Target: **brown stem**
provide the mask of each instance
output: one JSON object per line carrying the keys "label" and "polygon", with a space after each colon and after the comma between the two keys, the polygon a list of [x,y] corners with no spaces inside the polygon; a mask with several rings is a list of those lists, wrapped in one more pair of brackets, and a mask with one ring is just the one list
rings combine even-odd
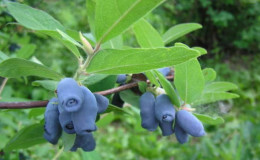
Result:
{"label": "brown stem", "polygon": [[[43,101],[37,101],[19,102],[0,102],[0,109],[25,109],[36,108],[45,107],[47,105],[48,101],[49,100],[45,100]],[[103,95],[107,95],[115,93],[132,88],[138,86],[138,81],[134,81],[134,82],[129,83],[118,87],[102,91],[96,92],[95,93]],[[173,76],[168,76],[166,77],[168,80],[172,80],[173,78]],[[150,83],[148,80],[145,82]]]}

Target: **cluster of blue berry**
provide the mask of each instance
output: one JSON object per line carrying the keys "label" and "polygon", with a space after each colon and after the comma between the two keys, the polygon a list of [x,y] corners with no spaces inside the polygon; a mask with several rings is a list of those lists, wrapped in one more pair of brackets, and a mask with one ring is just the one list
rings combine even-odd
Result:
{"label": "cluster of blue berry", "polygon": [[202,124],[194,115],[189,112],[185,110],[180,110],[176,112],[176,111],[168,96],[164,94],[160,95],[155,98],[152,92],[146,92],[141,96],[140,101],[140,108],[141,112],[140,113],[142,122],[141,124],[143,128],[149,131],[155,131],[159,125],[163,136],[168,136],[174,133],[179,143],[183,144],[188,141],[188,135],[196,137],[200,137],[205,135],[204,128]]}
{"label": "cluster of blue berry", "polygon": [[62,133],[62,130],[69,134],[76,134],[76,138],[74,144],[70,150],[75,152],[78,148],[82,148],[85,151],[91,151],[95,149],[96,144],[92,132],[98,130],[95,123],[97,115],[103,112],[107,109],[109,102],[107,98],[101,95],[97,94],[93,94],[89,89],[84,86],[79,86],[75,80],[71,78],[65,78],[59,82],[57,89],[57,98],[52,98],[49,102],[46,109],[45,113],[44,138],[52,144],[56,144]]}

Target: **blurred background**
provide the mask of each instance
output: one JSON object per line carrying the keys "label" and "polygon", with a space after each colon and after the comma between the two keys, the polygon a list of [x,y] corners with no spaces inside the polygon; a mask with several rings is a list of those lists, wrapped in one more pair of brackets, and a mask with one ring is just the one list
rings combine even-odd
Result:
{"label": "blurred background", "polygon": [[[200,138],[191,138],[189,142],[183,145],[178,144],[174,136],[162,137],[159,130],[152,133],[143,130],[140,126],[140,119],[138,111],[135,107],[124,107],[132,115],[126,115],[111,113],[98,122],[99,129],[94,135],[97,142],[96,151],[89,153],[79,151],[75,153],[69,152],[60,152],[61,146],[53,146],[48,143],[39,144],[27,149],[6,152],[2,150],[10,138],[24,127],[42,121],[44,109],[10,110],[0,110],[0,160],[17,159],[21,160],[38,159],[43,160],[59,158],[63,160],[92,159],[122,159],[129,160],[134,159],[179,160],[194,159],[255,160],[260,159],[260,60],[260,4],[258,0],[168,0],[150,14],[145,17],[161,34],[174,25],[181,23],[190,22],[200,23],[203,28],[176,40],[191,46],[200,46],[208,50],[208,54],[199,58],[202,68],[210,67],[216,70],[218,80],[229,81],[238,85],[239,89],[235,91],[241,97],[233,100],[214,103],[200,108],[204,112],[223,116],[225,123],[217,126],[205,125],[207,136]],[[77,61],[61,43],[49,37],[37,34],[20,26],[10,23],[15,21],[4,8],[0,6],[0,50],[11,56],[17,55],[22,49],[32,53],[31,58],[37,60],[49,67],[67,76],[72,76],[77,66]],[[90,31],[87,17],[85,0],[76,0],[72,1],[62,0],[25,0],[18,1],[43,10],[55,18],[68,28],[79,31],[86,32]],[[2,101],[35,100],[44,100],[54,96],[51,92],[39,87],[30,85],[36,78],[34,77],[17,79],[9,79],[2,95]],[[124,44],[129,46],[138,47],[133,31],[129,29],[124,35]]]}

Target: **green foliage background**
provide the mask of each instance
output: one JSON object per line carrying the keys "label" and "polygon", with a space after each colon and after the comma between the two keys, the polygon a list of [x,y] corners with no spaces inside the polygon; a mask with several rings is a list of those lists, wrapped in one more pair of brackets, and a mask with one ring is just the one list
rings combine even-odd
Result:
{"label": "green foliage background", "polygon": [[[160,132],[150,133],[140,128],[140,116],[134,107],[125,108],[132,115],[110,114],[98,122],[99,130],[95,135],[97,146],[95,152],[88,153],[80,152],[75,153],[67,152],[59,153],[60,148],[46,143],[29,148],[10,152],[0,152],[0,159],[21,159],[51,159],[60,154],[60,159],[157,159],[174,159],[178,160],[193,159],[223,159],[227,160],[234,159],[258,159],[260,155],[259,135],[260,129],[260,85],[259,46],[260,38],[259,34],[260,8],[258,1],[236,0],[219,1],[197,0],[172,0],[164,3],[145,18],[161,33],[164,33],[167,29],[175,24],[187,22],[196,22],[202,24],[203,28],[177,40],[192,46],[201,46],[207,49],[209,54],[199,59],[202,66],[214,68],[218,74],[218,80],[229,81],[237,84],[239,88],[236,92],[240,95],[239,99],[215,103],[199,107],[200,112],[212,115],[220,115],[224,117],[225,123],[217,126],[205,125],[208,135],[200,139],[194,138],[188,143],[184,145],[179,145],[174,137],[161,137]],[[19,50],[13,51],[9,50],[11,44],[17,44],[21,47],[31,45],[35,46],[34,54],[37,59],[54,70],[67,76],[72,75],[77,66],[75,57],[58,42],[41,34],[37,35],[20,26],[9,24],[15,20],[6,13],[6,9],[0,7],[0,49],[11,56],[16,55]],[[86,4],[84,0],[66,1],[58,1],[26,0],[22,3],[44,10],[69,28],[86,32],[90,30],[87,20]],[[27,110],[5,110],[0,112],[0,150],[4,147],[10,138],[25,126],[41,122],[43,109],[29,109]],[[31,82],[36,79],[31,77],[17,80],[10,79],[3,93],[3,99],[8,100],[38,100],[49,99],[54,94],[39,87],[31,86]],[[129,30],[123,35],[124,43],[133,46],[138,46],[133,31]]]}

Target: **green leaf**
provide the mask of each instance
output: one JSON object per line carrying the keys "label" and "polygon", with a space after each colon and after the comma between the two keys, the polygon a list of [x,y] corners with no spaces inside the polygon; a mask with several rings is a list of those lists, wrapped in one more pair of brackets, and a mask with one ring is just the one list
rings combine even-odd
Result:
{"label": "green leaf", "polygon": [[206,124],[213,125],[218,125],[224,123],[224,119],[222,117],[216,116],[218,117],[213,117],[206,115],[194,113],[192,114],[194,115],[202,122]]}
{"label": "green leaf", "polygon": [[144,93],[146,92],[147,84],[146,82],[141,81],[139,82],[138,83],[138,87],[141,92]]}
{"label": "green leaf", "polygon": [[87,77],[82,83],[87,86],[90,86],[100,82],[101,81],[102,81],[110,75],[102,74],[92,74],[88,76]]}
{"label": "green leaf", "polygon": [[83,48],[83,46],[71,37],[69,35],[62,31],[58,29],[57,30],[57,31],[64,39],[65,40],[75,45],[76,46],[81,47],[79,48]]}
{"label": "green leaf", "polygon": [[76,138],[76,134],[67,134],[67,133],[63,131],[62,134],[61,139],[62,137],[62,142],[64,147],[64,151],[69,151],[72,147],[74,144]]}
{"label": "green leaf", "polygon": [[28,126],[19,131],[14,137],[12,137],[5,147],[4,149],[5,151],[9,151],[18,149],[22,149],[30,147],[37,144],[45,143],[46,141],[43,137],[44,129],[43,124],[33,124],[35,125]]}
{"label": "green leaf", "polygon": [[185,44],[180,42],[177,42],[173,45],[177,47],[183,47],[188,48],[190,47]]}
{"label": "green leaf", "polygon": [[201,47],[192,47],[192,49],[194,49],[200,52],[201,54],[199,55],[202,55],[207,54],[207,50]]}
{"label": "green leaf", "polygon": [[162,37],[165,44],[170,43],[170,42],[175,40],[195,30],[202,28],[203,27],[199,24],[195,23],[186,23],[182,24],[179,24],[172,27],[167,31],[164,33],[163,37]]}
{"label": "green leaf", "polygon": [[6,54],[1,51],[0,52],[0,63],[4,60],[8,59],[9,58]]}
{"label": "green leaf", "polygon": [[80,54],[77,48],[74,44],[67,40],[62,38],[62,36],[56,31],[37,31],[40,33],[45,34],[53,38],[58,40],[68,49],[74,54],[77,58],[80,57]]}
{"label": "green leaf", "polygon": [[59,82],[60,81],[46,80],[38,80],[31,83],[33,84],[31,85],[36,86],[41,86],[46,89],[51,91],[55,91]]}
{"label": "green leaf", "polygon": [[196,105],[206,104],[211,103],[222,100],[226,100],[230,99],[237,98],[240,96],[238,95],[233,93],[223,92],[212,92],[210,93],[206,93],[202,94],[200,98],[196,100],[193,104]]}
{"label": "green leaf", "polygon": [[100,119],[96,124],[98,128],[101,127],[105,127],[109,125],[110,123],[114,121],[116,117],[113,113],[108,113],[110,114],[107,114]]}
{"label": "green leaf", "polygon": [[11,15],[22,25],[30,29],[37,30],[55,30],[57,29],[64,30],[64,27],[56,20],[51,16],[45,12],[37,9],[35,9],[29,6],[17,3],[9,2],[7,3],[7,7]]}
{"label": "green leaf", "polygon": [[89,25],[91,30],[91,33],[94,34],[95,32],[95,14],[96,0],[86,0],[86,9],[88,10],[86,10],[88,18]]}
{"label": "green leaf", "polygon": [[160,85],[157,79],[156,78],[156,77],[153,73],[152,71],[146,71],[145,74],[146,76],[152,84],[153,84],[157,87],[161,86]]}
{"label": "green leaf", "polygon": [[[86,86],[93,92],[103,91],[109,89],[114,88],[114,87],[116,83],[117,76],[115,75],[110,75],[106,77],[100,81],[96,83],[91,83],[93,84]],[[84,85],[86,84],[84,83],[83,83]]]}
{"label": "green leaf", "polygon": [[121,99],[125,102],[128,103],[133,106],[138,107],[139,107],[139,100],[140,96],[136,95],[135,93],[130,90],[124,90],[126,91],[121,91],[119,94]]}
{"label": "green leaf", "polygon": [[180,107],[180,104],[179,99],[176,93],[175,92],[174,88],[170,82],[169,82],[159,71],[155,70],[154,71],[158,77],[161,84],[166,93],[169,97],[172,103],[178,107]]}
{"label": "green leaf", "polygon": [[121,35],[118,36],[102,44],[101,47],[103,49],[122,49],[123,47],[123,39]]}
{"label": "green leaf", "polygon": [[0,63],[0,68],[1,68],[0,72],[0,76],[4,77],[13,78],[19,78],[22,76],[35,76],[53,79],[55,80],[59,80],[64,77],[64,76],[50,69],[45,66],[26,60],[17,58],[10,58]]}
{"label": "green leaf", "polygon": [[164,47],[164,43],[159,33],[154,29],[152,25],[145,20],[144,19],[140,19],[134,26],[133,29],[135,33],[135,35],[139,45],[143,48],[155,48]]}
{"label": "green leaf", "polygon": [[197,59],[193,59],[191,60],[186,62],[175,66],[174,71],[175,71],[174,82],[180,96],[184,102],[190,104],[200,97],[202,92],[204,88],[204,83],[205,85],[204,79],[200,65]]}
{"label": "green leaf", "polygon": [[204,68],[206,69],[202,69],[204,70],[202,71],[204,76],[205,82],[207,82],[214,81],[216,77],[216,71],[215,73],[214,69],[210,68]]}
{"label": "green leaf", "polygon": [[162,0],[152,0],[154,1],[148,0],[119,0],[121,1],[115,0],[96,0],[95,25],[95,34],[98,42],[104,42],[122,33],[126,30],[133,24],[144,16],[151,11],[161,3],[164,1]]}
{"label": "green leaf", "polygon": [[19,58],[28,59],[32,56],[36,48],[36,45],[32,44],[26,44],[28,45],[24,45],[20,50],[19,49],[16,56]]}
{"label": "green leaf", "polygon": [[139,73],[153,69],[161,68],[170,66],[182,63],[198,56],[200,56],[198,52],[192,49],[181,47],[172,47],[168,48],[144,49],[137,49],[139,48],[131,49],[127,49],[121,50],[113,49],[101,50],[94,56],[87,69],[88,74],[89,73],[117,74]]}
{"label": "green leaf", "polygon": [[131,115],[131,114],[123,109],[112,104],[109,104],[108,108],[107,109],[104,113],[115,112],[115,113],[124,114]]}
{"label": "green leaf", "polygon": [[31,109],[28,115],[29,118],[32,118],[40,116],[44,114],[45,110],[45,108],[34,108],[32,109]]}
{"label": "green leaf", "polygon": [[228,82],[214,82],[210,83],[206,85],[205,84],[204,93],[217,92],[223,92],[236,89],[238,88],[235,84]]}

